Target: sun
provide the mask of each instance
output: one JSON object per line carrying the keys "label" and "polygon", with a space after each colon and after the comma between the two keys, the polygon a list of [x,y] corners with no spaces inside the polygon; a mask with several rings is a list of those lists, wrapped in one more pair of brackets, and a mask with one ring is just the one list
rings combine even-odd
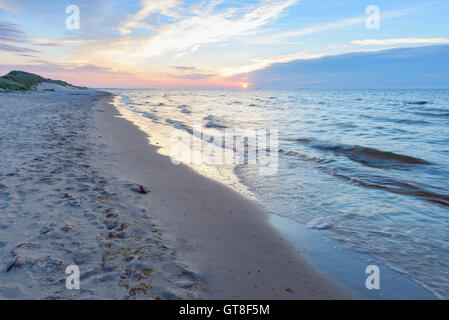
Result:
{"label": "sun", "polygon": [[247,89],[248,87],[248,83],[244,82],[240,82],[238,83],[243,89]]}

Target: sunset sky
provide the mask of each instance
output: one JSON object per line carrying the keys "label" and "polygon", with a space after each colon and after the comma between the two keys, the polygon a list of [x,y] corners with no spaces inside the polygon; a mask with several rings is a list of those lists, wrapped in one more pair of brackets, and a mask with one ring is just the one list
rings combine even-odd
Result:
{"label": "sunset sky", "polygon": [[[257,78],[250,76],[277,63],[286,63],[298,60],[307,60],[355,52],[449,44],[449,2],[444,0],[430,1],[405,0],[401,1],[379,0],[374,1],[334,0],[221,1],[141,0],[38,1],[32,0],[0,0],[0,73],[4,74],[15,69],[38,73],[48,77],[66,80],[74,84],[95,87],[172,88],[177,87],[188,88],[243,87],[247,82],[250,86],[257,86]],[[66,26],[66,7],[73,4],[80,8],[80,30],[69,30]],[[366,27],[366,7],[376,5],[380,10],[380,29],[371,29]]]}

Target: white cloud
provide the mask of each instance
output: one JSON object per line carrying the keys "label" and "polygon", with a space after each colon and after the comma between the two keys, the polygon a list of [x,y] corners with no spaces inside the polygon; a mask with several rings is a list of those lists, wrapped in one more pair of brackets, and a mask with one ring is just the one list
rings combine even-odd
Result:
{"label": "white cloud", "polygon": [[[166,0],[141,1],[147,5],[128,19],[125,23],[121,24],[120,30],[125,33],[129,33],[133,27],[157,29],[159,34],[149,37],[142,44],[142,39],[138,39],[142,50],[134,55],[148,58],[172,52],[178,57],[197,50],[204,44],[222,42],[234,36],[249,34],[255,31],[260,27],[279,17],[286,8],[294,4],[298,0],[268,1],[263,1],[259,7],[250,9],[246,8],[240,9],[231,8],[218,12],[214,12],[214,8],[219,2],[213,0],[207,7],[202,9],[197,7],[189,11],[185,16],[181,17],[171,9],[178,0],[169,0],[162,8],[153,3],[165,2]],[[177,18],[175,22],[165,25],[152,25],[143,20],[150,17],[154,12],[160,12],[165,15]]]}
{"label": "white cloud", "polygon": [[[246,40],[247,43],[256,44],[292,44],[296,45],[301,44],[296,41],[289,41],[288,38],[292,38],[310,35],[328,31],[332,31],[366,23],[367,15],[362,15],[364,16],[353,17],[330,22],[323,23],[291,31],[273,34],[266,36],[265,35],[259,36],[254,36]],[[411,8],[404,10],[397,10],[381,12],[381,21],[389,19],[396,18],[406,15],[412,12]]]}
{"label": "white cloud", "polygon": [[[71,55],[66,57],[61,61],[68,61],[72,59],[97,65],[124,69],[139,76],[144,77],[166,71],[167,66],[173,65],[175,57],[176,64],[195,63],[204,68],[208,68],[219,59],[219,55],[215,55],[209,59],[197,58],[203,53],[196,53],[194,58],[192,52],[199,50],[203,45],[212,44],[220,45],[228,43],[236,37],[258,34],[261,29],[281,16],[289,6],[295,4],[299,0],[262,0],[256,5],[246,5],[237,8],[226,6],[226,8],[216,6],[221,0],[199,1],[194,5],[174,8],[166,7],[164,16],[161,20],[162,11],[155,11],[149,7],[143,7],[127,17],[123,22],[117,25],[117,29],[130,33],[115,38],[99,39],[73,48]],[[142,29],[138,33],[133,29],[137,27],[150,30],[151,35],[142,35]],[[109,45],[105,51],[105,43]]]}
{"label": "white cloud", "polygon": [[304,52],[300,52],[282,56],[267,58],[256,58],[252,60],[250,64],[236,67],[228,68],[221,70],[220,73],[225,76],[231,76],[239,74],[247,73],[258,70],[266,68],[276,63],[284,63],[296,60],[303,59],[312,59],[321,57],[324,55],[316,54],[312,54]]}
{"label": "white cloud", "polygon": [[351,41],[352,44],[368,46],[371,45],[377,45],[381,46],[386,45],[411,44],[449,44],[449,38],[399,38],[397,39],[373,39],[357,40]]}
{"label": "white cloud", "polygon": [[[360,24],[365,24],[368,15],[363,16],[355,17],[317,25],[293,31],[291,31],[279,34],[278,37],[291,37],[308,35],[322,32],[335,30]],[[391,11],[381,12],[380,17],[381,21],[387,19],[397,18],[398,17],[403,16],[411,12],[410,10],[397,10]]]}
{"label": "white cloud", "polygon": [[180,4],[178,0],[141,0],[140,3],[143,8],[134,14],[129,16],[126,21],[122,22],[119,27],[119,31],[123,34],[130,34],[132,28],[156,28],[156,25],[151,24],[146,22],[145,20],[152,15],[158,13],[168,17],[179,17],[179,15],[174,9],[178,7]]}
{"label": "white cloud", "polygon": [[354,17],[356,18],[351,18],[323,24],[318,25],[305,28],[298,30],[287,32],[280,34],[280,36],[285,37],[301,36],[313,34],[325,31],[328,31],[341,28],[364,23],[367,17]]}
{"label": "white cloud", "polygon": [[365,50],[352,50],[335,53],[315,53],[299,52],[287,55],[275,57],[267,58],[256,58],[250,61],[253,63],[245,65],[231,68],[227,68],[220,70],[220,74],[227,76],[232,76],[240,74],[243,74],[259,70],[264,69],[274,64],[279,63],[284,63],[291,62],[295,60],[305,60],[316,59],[324,57],[339,55],[344,54],[378,52],[384,51],[386,49],[367,49]]}
{"label": "white cloud", "polygon": [[12,8],[10,5],[6,4],[6,1],[4,0],[0,0],[0,9],[7,10],[9,11],[13,9]]}

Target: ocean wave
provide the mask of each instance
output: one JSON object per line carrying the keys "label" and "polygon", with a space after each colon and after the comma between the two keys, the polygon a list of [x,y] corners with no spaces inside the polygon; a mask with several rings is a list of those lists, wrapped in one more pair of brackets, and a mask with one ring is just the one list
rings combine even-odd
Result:
{"label": "ocean wave", "polygon": [[192,113],[191,108],[189,105],[186,105],[184,104],[177,107],[177,108],[181,109],[181,113],[185,113],[188,114]]}
{"label": "ocean wave", "polygon": [[426,125],[432,123],[424,120],[403,119],[392,118],[380,117],[376,117],[372,116],[362,115],[361,117],[366,119],[373,120],[377,122],[383,122],[396,123],[412,125],[421,125],[419,124]]}
{"label": "ocean wave", "polygon": [[123,104],[128,105],[132,103],[131,99],[126,95],[122,94],[120,94],[120,100]]}
{"label": "ocean wave", "polygon": [[386,191],[397,194],[412,196],[419,198],[426,201],[449,207],[449,195],[436,193],[419,187],[414,185],[389,178],[383,177],[371,177],[372,181],[368,181],[340,174],[334,173],[333,175],[336,177],[341,178],[355,184],[365,187],[373,189],[377,189]]}
{"label": "ocean wave", "polygon": [[328,165],[331,161],[314,157],[310,157],[304,154],[289,150],[279,149],[279,153],[287,156],[291,156],[313,164],[319,170],[334,177],[348,181],[349,183],[358,185],[365,188],[383,190],[391,193],[416,197],[429,202],[449,207],[449,195],[433,192],[412,184],[387,177],[364,174],[360,177],[357,173],[350,175],[339,173],[342,169],[337,167],[332,168]]}
{"label": "ocean wave", "polygon": [[312,138],[300,138],[296,139],[288,139],[288,140],[300,143],[312,148],[324,151],[328,151],[345,156],[351,160],[367,166],[381,168],[385,169],[396,168],[399,166],[422,165],[430,165],[431,163],[422,159],[414,157],[381,150],[373,148],[356,145],[337,144],[333,143],[320,141]]}
{"label": "ocean wave", "polygon": [[207,128],[215,128],[222,129],[227,128],[227,126],[213,122],[214,121],[211,121],[207,122],[204,126]]}
{"label": "ocean wave", "polygon": [[308,227],[312,229],[319,230],[326,230],[331,228],[332,226],[333,225],[326,220],[326,219],[321,218],[318,218],[314,219],[305,225]]}
{"label": "ocean wave", "polygon": [[191,134],[193,134],[193,129],[189,126],[185,125],[185,124],[178,121],[173,120],[169,118],[168,118],[164,121],[168,124],[169,124],[178,129],[186,131]]}
{"label": "ocean wave", "polygon": [[426,112],[414,112],[414,114],[429,117],[449,117],[449,113],[442,113]]}
{"label": "ocean wave", "polygon": [[155,121],[159,119],[158,117],[152,114],[145,112],[141,112],[141,113],[143,116],[152,120],[156,120]]}
{"label": "ocean wave", "polygon": [[316,164],[332,162],[334,160],[327,159],[323,159],[315,157],[311,157],[306,155],[305,154],[290,150],[280,149],[279,148],[278,152],[283,155],[297,158],[298,159],[308,162],[314,163]]}
{"label": "ocean wave", "polygon": [[429,122],[428,121],[420,120],[402,119],[400,120],[394,120],[391,122],[395,122],[405,124],[414,125],[425,124],[429,124]]}
{"label": "ocean wave", "polygon": [[202,119],[208,121],[204,126],[204,127],[209,128],[215,128],[220,129],[229,128],[222,122],[224,122],[223,120],[216,117],[212,115],[209,115],[205,117]]}
{"label": "ocean wave", "polygon": [[425,105],[431,103],[427,101],[405,101],[404,103],[408,105]]}
{"label": "ocean wave", "polygon": [[410,110],[414,110],[420,112],[435,112],[439,113],[440,112],[445,113],[449,112],[449,107],[432,107],[424,106],[426,107],[419,106],[415,106],[417,107],[411,107],[407,109]]}

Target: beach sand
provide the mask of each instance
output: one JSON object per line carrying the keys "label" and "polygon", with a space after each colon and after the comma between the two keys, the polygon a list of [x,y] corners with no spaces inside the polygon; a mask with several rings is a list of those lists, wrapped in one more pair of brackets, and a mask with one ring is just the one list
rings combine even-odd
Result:
{"label": "beach sand", "polygon": [[[120,115],[111,103],[112,95],[92,90],[0,94],[0,143],[1,149],[0,170],[0,298],[7,299],[291,299],[343,299],[352,297],[334,282],[318,272],[269,224],[268,214],[255,203],[223,185],[200,175],[185,165],[174,166],[169,158],[157,153],[157,148],[148,143],[148,136]],[[78,265],[81,272],[80,290],[67,290],[65,268],[72,264]]]}

